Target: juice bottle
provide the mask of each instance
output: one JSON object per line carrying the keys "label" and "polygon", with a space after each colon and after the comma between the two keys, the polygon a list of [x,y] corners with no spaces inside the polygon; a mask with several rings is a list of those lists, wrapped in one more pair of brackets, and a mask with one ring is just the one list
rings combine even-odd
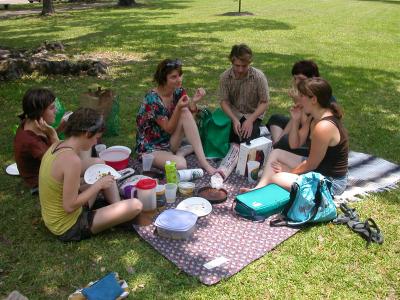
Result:
{"label": "juice bottle", "polygon": [[173,161],[166,161],[165,168],[166,177],[167,183],[173,183],[177,184],[178,182],[177,171],[176,167],[176,163]]}

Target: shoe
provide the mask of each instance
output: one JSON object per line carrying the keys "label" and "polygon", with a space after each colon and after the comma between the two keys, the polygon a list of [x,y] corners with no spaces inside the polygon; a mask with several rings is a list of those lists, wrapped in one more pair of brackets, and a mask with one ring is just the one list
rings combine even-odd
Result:
{"label": "shoe", "polygon": [[353,221],[349,221],[347,224],[350,229],[357,233],[362,237],[367,240],[367,246],[369,246],[371,242],[376,242],[374,243],[382,244],[384,240],[383,235],[375,222],[372,218],[368,218],[365,222]]}
{"label": "shoe", "polygon": [[337,225],[342,224],[346,224],[350,221],[360,222],[359,221],[359,217],[355,209],[353,208],[348,207],[346,204],[342,203],[341,205],[340,203],[340,209],[342,210],[343,214],[339,215],[336,219],[335,218],[332,222]]}

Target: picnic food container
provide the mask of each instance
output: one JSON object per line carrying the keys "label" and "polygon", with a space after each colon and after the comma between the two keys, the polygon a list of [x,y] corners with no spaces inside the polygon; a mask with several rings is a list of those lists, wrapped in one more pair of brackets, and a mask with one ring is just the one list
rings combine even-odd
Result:
{"label": "picnic food container", "polygon": [[195,184],[191,182],[180,182],[178,185],[179,192],[184,196],[189,196],[193,195],[193,192],[195,188]]}
{"label": "picnic food container", "polygon": [[145,179],[141,179],[137,182],[136,186],[131,189],[131,199],[135,196],[136,191],[137,193],[137,198],[142,202],[143,206],[143,211],[148,211],[155,210],[157,207],[156,192],[156,188],[157,184],[156,180],[149,178],[143,178]]}
{"label": "picnic food container", "polygon": [[227,198],[228,192],[224,189],[217,189],[210,186],[205,186],[200,188],[197,192],[197,196],[207,199],[211,204],[216,204],[221,203],[227,200]]}
{"label": "picnic food container", "polygon": [[100,159],[104,160],[106,164],[112,167],[116,170],[121,170],[127,167],[128,165],[129,157],[131,153],[131,149],[127,147],[123,146],[112,146],[101,152],[99,154]]}
{"label": "picnic food container", "polygon": [[196,228],[196,224],[198,217],[197,215],[191,212],[182,210],[172,209],[168,209],[161,213],[157,218],[154,223],[157,229],[157,232],[160,236],[173,239],[188,239],[194,232]]}

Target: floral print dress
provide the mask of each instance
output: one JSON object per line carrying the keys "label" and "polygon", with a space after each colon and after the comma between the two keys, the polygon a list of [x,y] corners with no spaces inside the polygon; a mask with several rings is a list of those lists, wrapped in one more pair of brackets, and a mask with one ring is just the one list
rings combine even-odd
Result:
{"label": "floral print dress", "polygon": [[172,103],[169,107],[166,107],[161,98],[154,90],[149,91],[145,96],[143,101],[139,109],[136,119],[137,130],[135,151],[140,155],[144,153],[155,151],[170,151],[170,139],[171,135],[165,131],[158,125],[156,121],[162,119],[170,119],[178,101],[186,92],[182,87],[174,91]]}

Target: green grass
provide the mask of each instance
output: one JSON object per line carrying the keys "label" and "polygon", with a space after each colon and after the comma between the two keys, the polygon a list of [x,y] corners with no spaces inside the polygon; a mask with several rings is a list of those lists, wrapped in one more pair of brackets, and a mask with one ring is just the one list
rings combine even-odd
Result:
{"label": "green grass", "polygon": [[[256,16],[236,17],[220,16],[224,13],[237,10],[237,1],[176,0],[148,1],[132,9],[108,8],[63,12],[51,17],[24,17],[0,20],[0,45],[19,48],[36,47],[45,40],[59,40],[67,44],[67,54],[90,53],[128,56],[131,61],[114,65],[105,78],[30,75],[16,81],[0,84],[0,104],[3,111],[0,121],[0,161],[3,168],[13,161],[12,142],[12,128],[17,121],[22,95],[30,86],[50,86],[63,101],[68,110],[78,107],[77,96],[94,82],[114,89],[120,94],[122,127],[120,136],[105,140],[106,144],[133,145],[137,107],[146,90],[152,87],[151,77],[157,62],[166,57],[178,57],[184,60],[185,85],[190,91],[199,86],[205,86],[209,96],[205,103],[212,107],[217,107],[216,94],[219,74],[230,65],[226,58],[233,43],[245,42],[251,46],[255,54],[254,65],[266,73],[271,89],[271,103],[266,119],[271,113],[286,112],[291,103],[286,95],[292,63],[300,59],[314,59],[320,67],[321,74],[333,84],[334,93],[345,109],[345,124],[350,134],[352,150],[373,154],[400,164],[400,133],[399,129],[400,69],[398,58],[400,1],[347,0],[317,1],[306,0],[292,1],[243,1],[241,10],[253,12]],[[90,240],[72,244],[62,244],[49,234],[41,220],[38,199],[30,196],[19,179],[2,175],[0,188],[0,298],[16,288],[31,299],[64,299],[74,290],[110,271],[117,271],[130,284],[132,299],[266,299],[273,298],[396,299],[400,297],[400,189],[368,197],[355,205],[363,218],[373,217],[385,233],[385,243],[381,246],[373,245],[367,249],[363,240],[343,226],[318,226],[302,231],[234,276],[212,287],[207,287],[183,273],[135,235],[116,230],[108,231]],[[127,272],[130,266],[135,272]]]}

